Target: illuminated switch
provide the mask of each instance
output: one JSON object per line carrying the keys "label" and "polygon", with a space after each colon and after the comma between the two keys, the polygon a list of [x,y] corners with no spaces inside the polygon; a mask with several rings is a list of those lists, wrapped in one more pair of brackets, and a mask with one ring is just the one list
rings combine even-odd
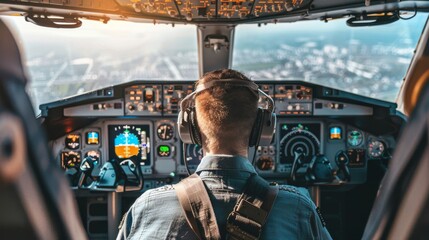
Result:
{"label": "illuminated switch", "polygon": [[325,89],[324,92],[325,95],[332,95],[333,93],[331,89]]}
{"label": "illuminated switch", "polygon": [[153,102],[154,100],[154,94],[153,89],[149,88],[151,89],[146,89],[143,96],[145,102]]}
{"label": "illuminated switch", "polygon": [[111,89],[107,89],[104,91],[104,95],[107,96],[113,96],[113,90]]}

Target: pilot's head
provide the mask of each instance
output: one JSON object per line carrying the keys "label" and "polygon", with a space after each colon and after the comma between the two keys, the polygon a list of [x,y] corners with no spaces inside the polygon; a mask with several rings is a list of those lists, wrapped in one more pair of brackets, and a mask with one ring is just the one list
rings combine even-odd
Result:
{"label": "pilot's head", "polygon": [[[258,103],[258,93],[247,87],[234,86],[230,86],[226,85],[216,86],[201,92],[197,94],[195,102],[197,121],[201,134],[203,148],[207,154],[227,154],[247,156],[249,139],[257,113]],[[239,72],[229,69],[224,69],[206,73],[197,83],[197,85],[202,84],[221,79],[238,79],[248,81],[252,81]]]}

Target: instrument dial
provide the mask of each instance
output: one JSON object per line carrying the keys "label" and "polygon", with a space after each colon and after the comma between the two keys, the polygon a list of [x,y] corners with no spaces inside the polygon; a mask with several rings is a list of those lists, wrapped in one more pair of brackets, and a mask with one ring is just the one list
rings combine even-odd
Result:
{"label": "instrument dial", "polygon": [[159,125],[157,129],[157,134],[159,139],[165,141],[171,140],[173,138],[174,134],[174,129],[172,125],[168,123],[164,123],[160,125]]}
{"label": "instrument dial", "polygon": [[378,140],[371,140],[368,144],[368,153],[371,158],[378,158],[382,156],[385,150],[385,146],[384,143]]}
{"label": "instrument dial", "polygon": [[264,171],[273,170],[275,165],[273,159],[271,157],[267,156],[263,156],[259,158],[256,163],[257,168]]}
{"label": "instrument dial", "polygon": [[347,140],[349,145],[354,147],[358,146],[362,143],[363,139],[363,135],[360,131],[354,130],[349,132],[348,133]]}
{"label": "instrument dial", "polygon": [[70,134],[66,136],[65,141],[65,145],[68,149],[75,150],[80,148],[80,135],[78,134]]}
{"label": "instrument dial", "polygon": [[63,152],[61,155],[62,164],[63,168],[78,168],[81,162],[81,157],[79,152],[70,151],[68,152]]}
{"label": "instrument dial", "polygon": [[99,151],[97,150],[92,150],[88,151],[85,155],[85,159],[87,157],[90,157],[92,160],[94,164],[94,165],[99,163],[100,159],[100,155],[101,155]]}

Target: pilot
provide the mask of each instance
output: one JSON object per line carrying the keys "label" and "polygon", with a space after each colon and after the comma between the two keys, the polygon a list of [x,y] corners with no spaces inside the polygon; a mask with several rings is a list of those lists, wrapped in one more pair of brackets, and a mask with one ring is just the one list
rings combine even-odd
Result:
{"label": "pilot", "polygon": [[[256,182],[248,179],[260,178],[248,158],[249,142],[258,112],[258,91],[249,87],[231,83],[229,81],[253,83],[244,75],[236,71],[227,69],[208,72],[197,82],[196,86],[204,85],[209,86],[195,94],[195,109],[196,116],[195,123],[205,155],[196,170],[196,175],[192,175],[194,179],[204,183],[202,192],[191,183],[187,190],[190,195],[183,197],[178,195],[178,185],[170,185],[147,191],[140,196],[125,215],[120,225],[120,229],[117,239],[274,239],[331,239],[320,213],[310,198],[307,190],[287,185],[277,186],[270,186],[265,183],[274,195],[264,203],[264,197],[262,197],[262,206],[268,207],[260,212],[246,213],[246,208],[239,209],[237,202],[244,196],[243,192],[251,192],[258,187],[251,185]],[[245,216],[263,216],[259,224]],[[245,219],[239,222],[230,219],[241,214],[236,211],[243,213],[244,218],[237,217],[234,219]],[[193,209],[187,211],[183,198],[192,202],[187,206]],[[199,198],[203,199],[201,203],[191,203]],[[204,196],[208,196],[209,202],[204,202]],[[219,84],[208,84],[213,81],[219,81]]]}

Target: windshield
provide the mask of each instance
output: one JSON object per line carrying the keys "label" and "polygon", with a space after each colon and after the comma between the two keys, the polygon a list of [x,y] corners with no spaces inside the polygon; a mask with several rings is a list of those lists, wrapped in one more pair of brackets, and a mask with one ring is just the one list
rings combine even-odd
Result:
{"label": "windshield", "polygon": [[285,24],[275,24],[258,26],[252,25],[242,25],[237,27],[234,45],[233,68],[241,71],[255,80],[267,79],[272,80],[304,80],[374,98],[390,101],[395,101],[414,52],[416,46],[427,18],[427,14],[418,14],[414,18],[407,20],[400,20],[392,24],[372,27],[348,27],[344,19],[336,20],[326,23],[321,21],[301,22]]}
{"label": "windshield", "polygon": [[103,87],[135,80],[198,80],[197,34],[195,26],[187,25],[163,25],[145,24],[120,21],[112,21],[107,24],[94,21],[84,21],[82,27],[75,29],[58,29],[41,27],[27,22],[21,17],[8,17],[7,19],[16,30],[24,51],[30,80],[28,91],[32,100],[36,114],[40,112],[38,106],[43,103],[49,102]]}
{"label": "windshield", "polygon": [[[327,22],[315,21],[263,25],[259,27],[255,24],[237,26],[235,34],[232,68],[243,72],[255,80],[302,80],[324,85],[383,100],[394,101],[398,93],[424,25],[427,14],[419,14],[410,20],[401,20],[389,25],[373,27],[352,28],[347,26],[344,19]],[[85,21],[80,29],[57,29],[40,27],[24,21],[23,17],[6,17],[19,33],[18,37],[24,49],[30,80],[28,90],[36,112],[40,104],[108,86],[135,80],[198,80],[197,30],[194,25],[175,25],[146,24],[120,21],[112,21],[107,24],[95,21]]]}

